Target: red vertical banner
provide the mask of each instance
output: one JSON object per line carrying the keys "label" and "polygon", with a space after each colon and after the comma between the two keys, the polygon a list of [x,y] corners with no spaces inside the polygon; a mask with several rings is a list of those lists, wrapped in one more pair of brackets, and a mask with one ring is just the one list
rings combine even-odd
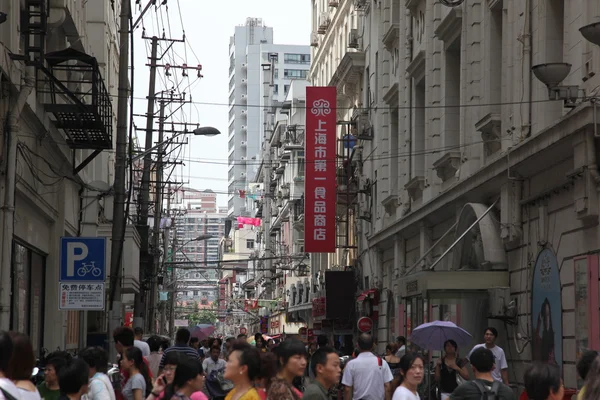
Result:
{"label": "red vertical banner", "polygon": [[313,253],[334,253],[336,248],[336,207],[337,197],[336,166],[336,145],[337,141],[336,128],[336,101],[337,95],[335,87],[306,87],[306,102],[307,106],[306,119],[305,150],[305,191],[304,195],[305,235],[304,243],[306,252]]}

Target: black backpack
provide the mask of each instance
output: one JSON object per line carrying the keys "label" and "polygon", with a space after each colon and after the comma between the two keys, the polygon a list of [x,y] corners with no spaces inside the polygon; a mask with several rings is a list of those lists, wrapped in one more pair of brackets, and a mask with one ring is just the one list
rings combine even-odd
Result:
{"label": "black backpack", "polygon": [[479,390],[481,394],[481,400],[494,400],[498,399],[498,393],[500,386],[500,382],[494,381],[491,387],[483,384],[482,382],[475,379],[472,381],[476,386]]}

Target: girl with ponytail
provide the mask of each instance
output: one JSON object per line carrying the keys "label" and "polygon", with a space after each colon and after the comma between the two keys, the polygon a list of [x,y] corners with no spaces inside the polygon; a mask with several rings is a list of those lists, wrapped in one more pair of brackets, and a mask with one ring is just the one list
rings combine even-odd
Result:
{"label": "girl with ponytail", "polygon": [[142,400],[148,396],[152,387],[149,370],[143,358],[141,350],[135,347],[129,347],[123,352],[123,356],[121,360],[121,368],[129,373],[129,378],[122,391],[123,396],[127,400]]}

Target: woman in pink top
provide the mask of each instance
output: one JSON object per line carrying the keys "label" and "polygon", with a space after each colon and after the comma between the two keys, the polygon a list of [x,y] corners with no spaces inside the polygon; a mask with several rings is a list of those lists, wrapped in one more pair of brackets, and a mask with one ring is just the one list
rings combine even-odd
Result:
{"label": "woman in pink top", "polygon": [[197,360],[193,360],[189,358],[185,358],[179,362],[176,369],[173,382],[166,386],[166,378],[162,374],[155,382],[152,392],[147,400],[156,400],[160,399],[171,400],[207,400],[207,397],[200,391],[204,386],[204,376],[201,363]]}

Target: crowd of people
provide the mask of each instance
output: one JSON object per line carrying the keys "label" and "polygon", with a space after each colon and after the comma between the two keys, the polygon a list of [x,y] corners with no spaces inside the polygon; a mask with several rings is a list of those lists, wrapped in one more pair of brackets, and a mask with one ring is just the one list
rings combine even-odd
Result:
{"label": "crowd of people", "polygon": [[[182,328],[177,331],[174,344],[165,343],[164,338],[153,336],[144,341],[142,330],[122,327],[113,332],[114,345],[119,355],[118,366],[110,363],[106,350],[99,347],[86,348],[74,356],[60,350],[47,356],[44,368],[44,381],[37,386],[31,380],[36,360],[30,339],[25,334],[14,332],[0,332],[0,400],[208,400],[299,400],[351,399],[356,400],[420,400],[419,389],[427,372],[425,359],[422,355],[407,348],[405,339],[400,337],[397,344],[389,344],[384,357],[375,354],[373,338],[367,334],[359,335],[357,349],[350,360],[343,366],[339,351],[329,345],[327,337],[321,335],[313,346],[292,338],[276,343],[257,334],[251,344],[245,335],[227,339],[209,338],[201,341],[192,337],[188,329]],[[492,328],[486,328],[485,343],[473,347],[466,360],[459,357],[457,344],[449,339],[444,346],[445,352],[435,364],[435,380],[439,388],[439,398],[472,400],[487,399],[510,400],[516,399],[513,389],[507,385],[508,376],[500,348],[494,344],[498,333]],[[563,400],[564,390],[560,369],[553,363],[533,363],[525,372],[523,379],[527,397],[532,400]],[[596,400],[600,398],[600,359],[597,352],[588,351],[579,359],[577,369],[585,384],[577,400]]]}

